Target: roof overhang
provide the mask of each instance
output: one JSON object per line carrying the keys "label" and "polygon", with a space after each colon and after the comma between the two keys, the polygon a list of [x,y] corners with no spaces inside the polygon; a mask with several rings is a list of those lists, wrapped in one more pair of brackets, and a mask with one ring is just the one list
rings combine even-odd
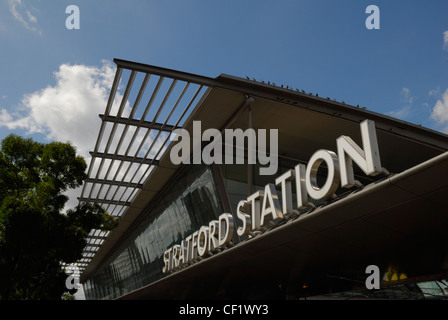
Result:
{"label": "roof overhang", "polygon": [[448,224],[448,204],[445,200],[448,195],[448,184],[446,177],[448,170],[448,152],[409,169],[367,186],[363,189],[335,202],[298,217],[275,229],[236,245],[149,285],[125,295],[120,299],[189,299],[217,297],[221,293],[231,292],[246,287],[257,287],[257,283],[267,283],[271,281],[279,281],[290,290],[289,294],[296,295],[300,289],[300,284],[305,282],[310,286],[319,286],[319,279],[332,277],[346,279],[352,274],[363,274],[367,265],[375,264],[385,273],[390,266],[396,267],[410,279],[429,279],[421,276],[440,274],[448,275],[448,245],[446,241],[446,228]]}
{"label": "roof overhang", "polygon": [[[137,74],[154,75],[182,82],[191,83],[207,89],[193,106],[187,120],[182,123],[182,127],[191,131],[193,120],[201,120],[202,129],[236,127],[245,128],[247,124],[244,115],[248,107],[247,101],[249,97],[255,99],[252,104],[254,128],[278,128],[278,123],[283,124],[279,134],[279,155],[293,159],[307,160],[312,153],[321,148],[335,149],[335,141],[341,134],[348,135],[360,141],[359,123],[366,119],[375,121],[382,160],[391,172],[401,172],[448,150],[448,137],[443,134],[354,106],[294,90],[272,85],[226,75],[222,75],[216,78],[209,78],[142,64],[116,59],[117,75],[108,104],[112,103],[124,70],[131,72],[130,79]],[[95,253],[81,275],[82,283],[94,271],[121,241],[123,236],[142,211],[167,184],[180,167],[172,164],[168,155],[173,144],[167,144],[157,161],[157,166],[153,166],[138,188],[133,189],[133,198],[127,202],[120,214],[118,226],[103,238]],[[132,122],[139,119],[129,119],[129,121],[115,121],[114,125],[121,124],[126,128],[132,126]],[[113,161],[122,162],[128,158],[115,157]],[[107,121],[109,104],[102,119]],[[107,133],[100,131],[99,139],[106,137]],[[96,146],[93,155],[102,155]],[[122,97],[127,99],[126,90]],[[169,282],[173,275],[165,279]]]}

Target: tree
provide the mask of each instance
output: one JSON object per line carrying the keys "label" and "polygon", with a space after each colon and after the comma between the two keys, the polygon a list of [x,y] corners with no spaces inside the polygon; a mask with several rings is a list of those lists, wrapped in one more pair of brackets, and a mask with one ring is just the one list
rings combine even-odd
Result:
{"label": "tree", "polygon": [[[76,149],[68,143],[53,142],[48,144],[40,143],[14,135],[9,135],[1,142],[0,155],[0,299],[60,299],[67,290],[64,283],[68,276],[61,267],[62,263],[69,264],[81,259],[83,249],[86,245],[86,238],[91,229],[111,230],[117,222],[101,207],[95,204],[83,203],[63,214],[62,211],[68,198],[64,193],[69,189],[81,186],[85,177],[86,163],[82,157],[76,155]],[[69,293],[75,293],[76,289]]]}

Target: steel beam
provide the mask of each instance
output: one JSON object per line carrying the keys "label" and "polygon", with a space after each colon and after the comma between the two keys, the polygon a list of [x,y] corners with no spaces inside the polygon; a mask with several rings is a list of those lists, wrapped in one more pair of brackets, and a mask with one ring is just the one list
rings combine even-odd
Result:
{"label": "steel beam", "polygon": [[88,178],[83,181],[87,183],[101,184],[112,185],[125,187],[141,189],[143,188],[143,184],[139,183],[134,183],[122,181],[110,180],[100,179]]}
{"label": "steel beam", "polygon": [[170,69],[139,63],[129,61],[115,58],[114,61],[117,64],[118,68],[122,68],[130,70],[153,74],[158,76],[170,78],[175,79],[182,81],[205,85],[213,87],[218,85],[220,83],[216,79],[204,76],[189,73]]}
{"label": "steel beam", "polygon": [[171,132],[171,131],[181,127],[164,124],[153,122],[146,121],[142,121],[137,119],[133,119],[122,117],[119,118],[114,116],[106,116],[100,113],[99,117],[104,121],[111,122],[139,127],[146,128],[154,129],[155,130]]}
{"label": "steel beam", "polygon": [[95,202],[106,204],[111,204],[125,206],[130,206],[131,204],[131,202],[122,201],[112,200],[103,199],[93,198],[82,197],[78,197],[78,200],[81,201],[96,203]]}
{"label": "steel beam", "polygon": [[126,156],[109,153],[93,152],[89,152],[92,157],[95,157],[107,159],[122,161],[139,163],[144,164],[154,165],[157,166],[159,165],[159,161],[154,159],[144,158],[133,156]]}

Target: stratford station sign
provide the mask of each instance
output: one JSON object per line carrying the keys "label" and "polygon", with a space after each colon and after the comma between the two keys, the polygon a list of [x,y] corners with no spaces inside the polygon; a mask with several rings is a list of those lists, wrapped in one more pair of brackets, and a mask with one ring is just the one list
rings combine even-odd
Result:
{"label": "stratford station sign", "polygon": [[[310,158],[306,166],[302,164],[298,164],[275,179],[274,183],[267,184],[263,190],[257,191],[238,203],[236,210],[236,215],[240,222],[236,231],[239,236],[247,235],[264,227],[270,222],[288,217],[294,213],[292,188],[295,184],[297,210],[312,206],[309,197],[316,200],[329,200],[334,194],[339,186],[346,188],[352,187],[358,183],[354,178],[353,161],[357,164],[367,176],[374,176],[384,172],[381,164],[375,127],[375,123],[370,120],[364,120],[360,125],[363,149],[355,143],[350,137],[343,135],[336,139],[337,153],[324,149],[316,151]],[[198,257],[202,257],[218,248],[224,247],[231,241],[234,230],[237,225],[231,213],[222,213],[217,220],[213,220],[187,237],[178,244],[171,247],[166,250],[163,257],[164,262],[163,273],[180,269],[196,261]],[[320,187],[317,182],[317,175],[319,168],[324,162],[327,168],[327,176],[324,184]],[[281,203],[275,186],[281,187]]]}

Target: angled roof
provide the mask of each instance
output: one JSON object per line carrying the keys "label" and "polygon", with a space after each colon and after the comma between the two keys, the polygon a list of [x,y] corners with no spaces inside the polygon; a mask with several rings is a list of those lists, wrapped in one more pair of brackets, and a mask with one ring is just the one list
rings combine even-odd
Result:
{"label": "angled roof", "polygon": [[242,116],[249,106],[253,109],[253,128],[279,128],[279,156],[303,161],[308,159],[311,153],[321,148],[335,149],[335,140],[342,134],[351,136],[355,139],[359,138],[359,123],[366,119],[375,120],[382,159],[386,164],[386,168],[392,172],[400,172],[436,156],[448,150],[448,136],[441,133],[367,110],[362,107],[350,105],[293,88],[226,75],[211,78],[124,60],[114,59],[117,66],[115,78],[104,114],[99,115],[102,121],[86,180],[79,200],[99,203],[110,213],[119,219],[119,226],[110,232],[92,230],[79,265],[82,271],[81,282],[93,271],[119,242],[122,236],[140,213],[174,175],[179,166],[173,165],[169,159],[170,138],[174,129],[181,127],[191,131],[192,120],[202,120],[202,129],[238,127],[244,128],[248,125],[246,118]]}

